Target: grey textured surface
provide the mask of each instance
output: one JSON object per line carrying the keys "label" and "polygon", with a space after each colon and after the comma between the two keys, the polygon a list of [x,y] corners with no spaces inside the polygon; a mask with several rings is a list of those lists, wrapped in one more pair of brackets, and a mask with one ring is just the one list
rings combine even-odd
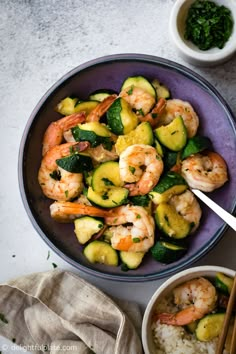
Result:
{"label": "grey textured surface", "polygon": [[[0,250],[0,281],[35,271],[42,271],[52,268],[52,262],[65,269],[73,269],[51,252],[48,260],[48,248],[36,233],[29,221],[20,199],[17,177],[17,163],[20,140],[29,116],[34,107],[46,90],[67,71],[88,60],[108,54],[123,53],[140,53],[160,56],[184,64],[203,76],[216,87],[236,114],[236,56],[225,64],[212,68],[204,68],[194,67],[182,61],[176,52],[168,36],[168,19],[174,0],[137,0],[121,1],[86,0],[82,1],[60,0],[43,1],[35,0],[0,0],[0,86],[1,98],[0,102],[1,120],[1,162],[2,172],[0,176],[0,223],[1,227]],[[112,283],[81,274],[100,288],[116,296],[135,300],[144,307],[156,288],[164,280],[141,284],[126,284]],[[197,264],[215,264],[236,268],[236,263],[234,251],[236,246],[235,233],[228,231],[220,244]],[[214,125],[214,117],[210,117],[212,121],[212,129],[218,129]]]}

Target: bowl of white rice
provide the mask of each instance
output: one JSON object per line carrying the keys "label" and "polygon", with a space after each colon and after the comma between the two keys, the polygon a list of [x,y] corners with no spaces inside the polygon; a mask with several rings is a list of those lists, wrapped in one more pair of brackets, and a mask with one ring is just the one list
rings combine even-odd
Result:
{"label": "bowl of white rice", "polygon": [[[198,340],[195,333],[190,333],[186,328],[186,326],[176,326],[162,323],[154,317],[156,313],[175,313],[179,311],[179,309],[173,302],[173,290],[181,285],[194,279],[204,278],[214,282],[216,275],[220,273],[232,278],[235,276],[236,272],[230,269],[222,267],[209,265],[211,266],[201,266],[188,269],[176,274],[163,283],[156,291],[151,298],[146,308],[143,319],[142,326],[142,341],[145,354],[194,354],[198,353],[205,354],[215,354],[218,338],[216,337],[209,341],[202,341]],[[228,350],[224,350],[224,354],[228,354]]]}

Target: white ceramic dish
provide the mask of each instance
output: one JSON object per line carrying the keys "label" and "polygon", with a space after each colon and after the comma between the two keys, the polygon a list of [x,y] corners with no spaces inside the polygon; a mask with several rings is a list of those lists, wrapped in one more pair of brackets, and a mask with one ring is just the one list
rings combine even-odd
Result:
{"label": "white ceramic dish", "polygon": [[186,19],[189,8],[196,0],[176,0],[172,9],[170,17],[169,26],[169,30],[170,36],[177,50],[182,58],[186,61],[190,63],[195,65],[208,66],[212,66],[223,63],[231,58],[236,52],[236,0],[215,0],[213,1],[219,5],[222,5],[230,9],[233,17],[234,23],[233,31],[231,36],[225,45],[223,49],[213,48],[206,51],[201,50],[191,42],[184,39],[185,23]]}
{"label": "white ceramic dish", "polygon": [[150,300],[146,308],[143,319],[142,326],[142,341],[145,354],[155,354],[155,348],[152,335],[151,326],[151,322],[153,313],[157,303],[159,299],[165,296],[171,292],[174,288],[184,282],[200,276],[208,277],[210,278],[215,276],[217,272],[221,272],[228,276],[235,277],[235,271],[224,267],[215,266],[209,265],[211,266],[201,266],[188,269],[176,274],[170,278],[159,287],[153,295]]}

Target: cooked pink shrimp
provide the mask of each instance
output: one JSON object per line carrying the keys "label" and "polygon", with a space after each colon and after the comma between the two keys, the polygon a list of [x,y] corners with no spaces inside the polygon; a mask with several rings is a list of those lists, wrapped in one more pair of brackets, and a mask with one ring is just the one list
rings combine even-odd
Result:
{"label": "cooked pink shrimp", "polygon": [[55,146],[48,151],[43,158],[41,164],[38,174],[38,180],[44,194],[46,196],[51,199],[64,201],[69,200],[78,196],[81,192],[83,188],[83,175],[80,173],[72,173],[67,171],[63,169],[57,165],[56,160],[66,156],[70,155],[72,149],[75,151],[82,151],[87,149],[90,143],[86,142],[80,142],[78,143],[67,143]]}
{"label": "cooked pink shrimp", "polygon": [[192,233],[198,228],[200,221],[202,213],[200,206],[196,198],[193,193],[189,190],[186,190],[185,192],[179,195],[173,195],[168,202],[168,203],[172,205],[175,209],[182,217],[193,225],[191,229],[191,233]]}
{"label": "cooked pink shrimp", "polygon": [[[112,234],[111,241],[112,248],[123,251],[136,252],[147,252],[149,248],[153,246],[154,240],[154,221],[151,215],[150,216],[144,207],[138,206],[125,205],[117,208],[113,210],[111,216],[105,217],[105,223],[108,225],[114,225],[108,229]],[[133,225],[124,226],[122,225],[128,223]]]}
{"label": "cooked pink shrimp", "polygon": [[57,201],[50,205],[50,209],[51,217],[58,222],[64,223],[73,222],[73,220],[77,218],[82,215],[87,215],[101,217],[107,217],[112,214],[115,210],[106,210],[102,209],[92,206],[83,204],[79,204],[75,202]]}
{"label": "cooked pink shrimp", "polygon": [[93,109],[88,115],[86,119],[86,123],[87,122],[99,121],[100,119],[106,112],[117,97],[117,96],[118,95],[115,94],[111,95],[106,98]]}
{"label": "cooked pink shrimp", "polygon": [[157,103],[154,107],[151,112],[144,116],[140,115],[138,115],[139,120],[142,122],[149,122],[153,129],[154,128],[157,126],[159,119],[160,116],[163,112],[166,106],[166,101],[164,98],[160,98]]}
{"label": "cooked pink shrimp", "polygon": [[193,108],[188,102],[177,99],[169,99],[171,100],[167,100],[166,106],[158,122],[158,127],[164,125],[168,125],[172,120],[178,116],[182,117],[186,128],[188,137],[192,137],[196,134],[199,124],[199,119],[196,113]]}
{"label": "cooked pink shrimp", "polygon": [[218,154],[214,152],[208,152],[205,154],[197,154],[187,157],[182,163],[181,173],[191,188],[195,188],[206,192],[210,192],[220,187],[228,180],[227,171],[227,167],[225,162],[223,158]]}
{"label": "cooked pink shrimp", "polygon": [[213,311],[216,305],[217,297],[216,289],[207,279],[203,278],[199,278],[190,280],[174,289],[174,303],[184,309],[176,313],[162,313],[154,315],[154,320],[160,320],[161,324],[166,324],[178,326],[183,326],[200,319],[205,315]]}
{"label": "cooked pink shrimp", "polygon": [[137,111],[140,111],[145,115],[150,112],[150,111],[155,104],[155,99],[150,93],[146,91],[141,88],[131,85],[120,92],[119,96],[125,99],[129,104],[129,105]]}
{"label": "cooked pink shrimp", "polygon": [[130,146],[125,150],[121,153],[119,162],[120,174],[121,179],[125,182],[130,184],[124,186],[129,189],[131,196],[140,195],[144,195],[151,191],[158,181],[163,170],[163,162],[161,158],[157,153],[155,148],[148,145],[140,144],[135,144]]}
{"label": "cooked pink shrimp", "polygon": [[66,116],[56,121],[51,123],[48,127],[45,133],[43,138],[43,142],[42,155],[44,156],[49,149],[57,145],[61,144],[63,140],[63,136],[64,132],[75,126],[80,123],[84,122],[85,120],[85,112],[80,112],[67,116]]}

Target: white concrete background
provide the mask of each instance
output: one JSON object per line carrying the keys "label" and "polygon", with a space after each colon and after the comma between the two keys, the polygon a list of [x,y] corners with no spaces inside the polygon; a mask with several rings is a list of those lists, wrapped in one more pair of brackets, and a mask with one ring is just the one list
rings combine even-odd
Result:
{"label": "white concrete background", "polygon": [[[51,270],[53,261],[61,268],[73,271],[108,293],[120,298],[136,301],[144,308],[154,291],[164,280],[141,283],[126,283],[112,282],[89,276],[76,270],[62,260],[52,251],[47,259],[49,249],[36,232],[31,224],[23,207],[18,187],[17,170],[18,151],[21,137],[30,113],[46,90],[65,73],[76,66],[91,59],[109,54],[122,53],[139,53],[155,55],[169,59],[185,65],[203,76],[218,89],[236,115],[236,56],[225,64],[214,68],[204,68],[194,67],[182,61],[173,47],[168,36],[168,19],[175,0],[118,0],[77,0],[0,0],[0,110],[1,144],[0,203],[0,282],[32,272]],[[207,255],[194,265],[212,264],[225,266],[236,269],[236,259],[235,255],[236,237],[235,233],[229,230],[218,245]],[[7,341],[0,339],[0,351],[2,343]]]}

